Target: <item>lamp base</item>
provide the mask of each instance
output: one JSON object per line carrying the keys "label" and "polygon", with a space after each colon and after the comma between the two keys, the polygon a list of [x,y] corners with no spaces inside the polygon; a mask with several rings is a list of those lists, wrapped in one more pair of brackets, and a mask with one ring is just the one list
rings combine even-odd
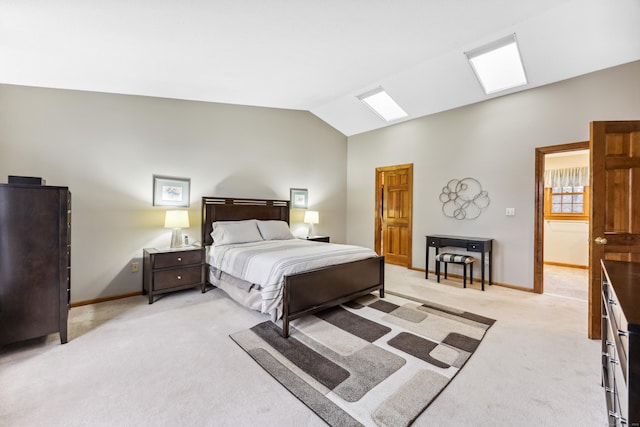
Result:
{"label": "lamp base", "polygon": [[313,234],[313,224],[310,223],[308,229],[308,234],[307,236],[308,238],[312,236]]}
{"label": "lamp base", "polygon": [[170,248],[180,248],[184,246],[183,236],[182,229],[180,228],[174,228],[172,232],[172,235]]}

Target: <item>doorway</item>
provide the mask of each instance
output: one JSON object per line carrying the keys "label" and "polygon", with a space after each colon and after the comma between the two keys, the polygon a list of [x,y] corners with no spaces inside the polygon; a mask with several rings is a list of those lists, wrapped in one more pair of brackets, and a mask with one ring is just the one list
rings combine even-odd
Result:
{"label": "doorway", "polygon": [[544,222],[543,255],[543,293],[578,300],[587,303],[589,298],[589,178],[589,150],[574,150],[558,153],[545,154]]}
{"label": "doorway", "polygon": [[[545,161],[547,155],[557,155],[563,153],[574,153],[583,150],[589,150],[589,141],[536,148],[535,159],[535,181],[536,185],[535,200],[534,253],[534,292],[539,293],[544,293],[545,273],[545,225],[548,225],[545,221]],[[558,269],[562,276],[562,270]],[[587,257],[587,267],[589,262]],[[588,289],[588,280],[586,285]]]}
{"label": "doorway", "polygon": [[412,268],[412,227],[413,163],[392,166],[376,168],[375,195],[375,207],[376,205],[374,249],[377,253],[385,257],[385,262]]}

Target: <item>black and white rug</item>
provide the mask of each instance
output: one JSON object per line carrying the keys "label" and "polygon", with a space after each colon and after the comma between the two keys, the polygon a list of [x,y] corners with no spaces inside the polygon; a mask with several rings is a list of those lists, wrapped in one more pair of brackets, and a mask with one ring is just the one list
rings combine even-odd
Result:
{"label": "black and white rug", "polygon": [[290,338],[282,338],[278,326],[269,321],[258,324],[250,329],[231,334],[231,338],[279,382],[329,424],[333,426],[403,426],[410,425],[439,394],[460,370],[478,347],[486,332],[495,321],[479,315],[423,301],[417,302],[388,294],[384,300],[372,295],[292,322]]}

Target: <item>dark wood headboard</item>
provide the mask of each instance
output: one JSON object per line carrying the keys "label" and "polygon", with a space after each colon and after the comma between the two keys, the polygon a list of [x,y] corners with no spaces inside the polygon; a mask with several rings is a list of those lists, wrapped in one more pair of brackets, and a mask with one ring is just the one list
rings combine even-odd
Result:
{"label": "dark wood headboard", "polygon": [[243,198],[207,197],[202,197],[202,223],[201,227],[202,237],[202,245],[207,246],[212,244],[212,239],[210,235],[213,221],[228,221],[252,219],[267,220],[281,220],[289,223],[289,218],[290,212],[289,208],[290,202],[288,200],[252,199]]}

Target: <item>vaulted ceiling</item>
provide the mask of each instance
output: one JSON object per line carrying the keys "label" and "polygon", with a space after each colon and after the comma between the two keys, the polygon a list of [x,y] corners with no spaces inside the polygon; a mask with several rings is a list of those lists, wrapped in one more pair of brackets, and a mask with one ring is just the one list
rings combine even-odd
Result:
{"label": "vaulted ceiling", "polygon": [[361,104],[356,96],[381,85],[410,114],[407,120],[488,99],[479,86],[466,59],[464,52],[515,32],[529,79],[529,85],[493,96],[524,90],[640,59],[640,0],[318,0],[0,0],[0,83],[162,97],[310,111],[347,136],[389,125]]}

